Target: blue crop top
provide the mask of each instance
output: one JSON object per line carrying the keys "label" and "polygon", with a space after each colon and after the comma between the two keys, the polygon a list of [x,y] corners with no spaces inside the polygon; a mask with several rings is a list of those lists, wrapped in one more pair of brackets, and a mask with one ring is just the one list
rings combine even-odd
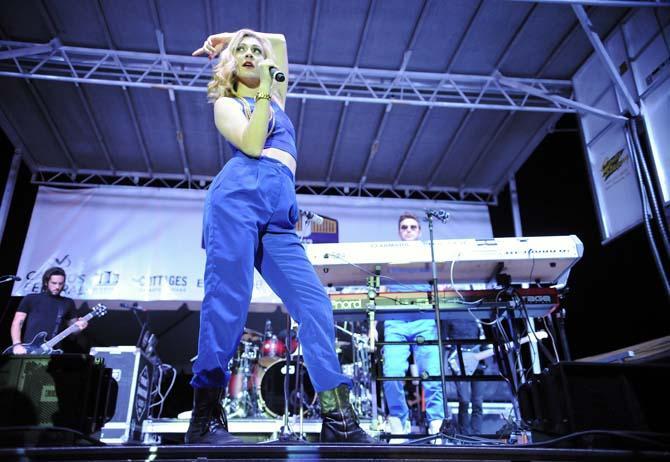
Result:
{"label": "blue crop top", "polygon": [[[268,134],[263,148],[276,148],[288,153],[297,160],[297,150],[295,138],[295,129],[290,119],[278,104],[273,101],[271,103],[271,115],[268,127]],[[238,98],[234,99],[240,104],[242,110],[247,118],[250,119],[255,106],[255,102],[253,98]],[[246,155],[233,144],[227,141],[234,155]]]}

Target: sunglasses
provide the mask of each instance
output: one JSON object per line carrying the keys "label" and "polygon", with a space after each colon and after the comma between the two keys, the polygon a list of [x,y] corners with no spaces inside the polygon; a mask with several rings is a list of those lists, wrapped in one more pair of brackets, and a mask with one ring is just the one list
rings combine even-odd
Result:
{"label": "sunglasses", "polygon": [[408,230],[406,229],[416,230],[418,229],[418,225],[401,225],[400,228],[402,230]]}

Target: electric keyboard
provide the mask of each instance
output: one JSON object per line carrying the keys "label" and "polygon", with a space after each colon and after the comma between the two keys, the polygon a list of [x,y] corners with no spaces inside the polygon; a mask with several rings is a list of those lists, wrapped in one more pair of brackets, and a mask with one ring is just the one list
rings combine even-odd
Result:
{"label": "electric keyboard", "polygon": [[[532,318],[547,316],[559,306],[559,298],[557,290],[553,288],[521,288],[515,290],[521,300],[515,301],[501,290],[476,290],[460,291],[460,295],[454,291],[439,291],[440,319],[446,319],[493,319],[505,315],[512,315],[518,318],[527,316]],[[374,316],[376,320],[399,320],[410,321],[420,319],[435,319],[435,313],[432,302],[432,294],[428,292],[393,292],[378,294],[374,300]],[[350,294],[330,294],[335,321],[361,321],[367,319],[370,309],[368,294],[363,293],[354,293]]]}
{"label": "electric keyboard", "polygon": [[[500,272],[510,276],[512,284],[533,283],[556,284],[565,283],[571,268],[583,256],[583,244],[576,235],[563,236],[478,239],[462,239],[436,240],[434,249],[439,282],[458,284],[492,283]],[[342,243],[330,244],[311,244],[305,246],[308,257],[325,286],[363,285],[367,276],[378,270],[382,278],[381,284],[404,283],[422,283],[432,280],[430,246],[428,241],[391,241],[385,242]]]}

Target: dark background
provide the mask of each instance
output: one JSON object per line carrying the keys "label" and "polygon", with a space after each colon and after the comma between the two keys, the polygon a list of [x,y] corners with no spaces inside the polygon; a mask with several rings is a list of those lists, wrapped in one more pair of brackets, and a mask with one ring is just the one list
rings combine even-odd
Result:
{"label": "dark background", "polygon": [[[531,236],[576,234],[584,244],[584,256],[571,272],[568,284],[570,290],[563,305],[567,311],[567,334],[574,359],[609,351],[667,335],[669,331],[670,312],[660,277],[655,266],[643,225],[639,225],[606,245],[602,245],[594,199],[589,182],[586,159],[577,127],[576,116],[563,116],[557,127],[561,130],[575,130],[548,134],[517,174],[516,180],[524,235]],[[495,237],[514,236],[508,192],[500,194],[500,206],[490,208]]]}
{"label": "dark background", "polygon": [[[517,185],[524,236],[532,236],[576,234],[584,244],[584,256],[571,272],[568,285],[570,289],[564,301],[567,317],[566,323],[568,339],[573,359],[606,352],[669,334],[670,312],[660,279],[653,262],[643,226],[638,226],[605,246],[601,242],[593,196],[589,184],[585,158],[574,115],[566,115],[558,124],[559,131],[548,135],[517,174]],[[30,181],[30,172],[22,164],[4,235],[0,247],[0,274],[12,274],[16,271],[32,211],[37,189]],[[507,189],[499,195],[499,205],[489,208],[495,237],[508,237],[514,235],[509,193]],[[20,299],[10,296],[11,284],[0,285],[0,347],[10,344],[9,327]],[[13,149],[7,138],[0,131],[0,184],[4,189]],[[119,317],[127,317],[124,329],[140,332],[130,313],[115,313]],[[266,315],[251,315],[249,321],[259,330]],[[187,377],[180,373],[176,390],[187,388]],[[185,317],[195,317],[198,313],[184,313]],[[275,332],[283,327],[275,325]],[[182,315],[174,314],[176,321]]]}

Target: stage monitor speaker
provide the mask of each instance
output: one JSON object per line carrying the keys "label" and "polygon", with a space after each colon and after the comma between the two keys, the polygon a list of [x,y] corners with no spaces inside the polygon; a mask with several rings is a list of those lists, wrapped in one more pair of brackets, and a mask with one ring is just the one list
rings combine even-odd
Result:
{"label": "stage monitor speaker", "polygon": [[670,407],[670,396],[667,392],[667,379],[670,375],[670,366],[635,364],[611,364],[576,362],[562,362],[552,366],[520,387],[518,397],[522,420],[534,430],[549,434],[562,435],[588,430],[638,431],[664,433],[670,433],[670,422],[667,418],[667,411]]}
{"label": "stage monitor speaker", "polygon": [[111,370],[105,368],[103,363],[88,355],[74,354],[65,354],[52,356],[32,355],[0,355],[0,426],[5,427],[37,426],[42,427],[63,427],[89,435],[99,430],[112,414],[116,398],[116,385],[111,377]]}
{"label": "stage monitor speaker", "polygon": [[100,440],[106,443],[117,443],[142,442],[142,423],[149,415],[152,391],[154,387],[154,369],[152,364],[141,351],[140,349],[134,346],[117,346],[101,348],[96,347],[91,349],[91,355],[104,360],[105,366],[112,369],[112,376],[118,384],[118,396],[113,417],[101,430]]}

